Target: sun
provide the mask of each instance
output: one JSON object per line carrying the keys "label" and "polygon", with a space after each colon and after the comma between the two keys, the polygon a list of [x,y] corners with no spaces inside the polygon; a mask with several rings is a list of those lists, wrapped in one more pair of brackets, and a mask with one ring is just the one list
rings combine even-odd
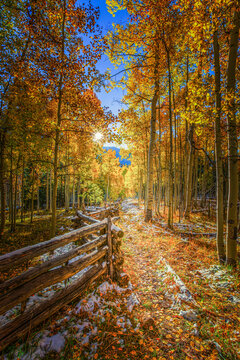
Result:
{"label": "sun", "polygon": [[96,132],[94,135],[94,136],[93,140],[97,142],[98,141],[99,141],[103,138],[103,134],[99,132]]}

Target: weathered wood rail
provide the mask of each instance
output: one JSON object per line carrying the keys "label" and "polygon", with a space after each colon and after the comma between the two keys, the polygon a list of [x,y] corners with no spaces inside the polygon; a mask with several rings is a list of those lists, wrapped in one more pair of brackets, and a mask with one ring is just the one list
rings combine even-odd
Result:
{"label": "weathered wood rail", "polygon": [[[193,202],[193,208],[191,212],[194,213],[204,212],[204,213],[208,214],[209,218],[211,215],[215,215],[216,212],[217,200],[212,198],[206,198],[206,200],[204,202],[203,199],[195,199]],[[240,210],[240,203],[239,200],[237,205],[238,207],[238,213]],[[227,206],[227,204],[224,205]]]}
{"label": "weathered wood rail", "polygon": [[[78,246],[67,252],[50,259],[30,268],[17,276],[9,279],[0,284],[0,315],[5,314],[8,310],[12,309],[17,305],[21,304],[21,314],[17,316],[14,320],[8,322],[0,327],[0,350],[3,350],[6,346],[15,341],[20,337],[29,333],[32,328],[38,325],[51,316],[65,305],[81,295],[82,291],[94,281],[105,274],[116,280],[120,279],[122,269],[119,265],[120,239],[123,235],[123,231],[113,224],[110,217],[100,221],[92,218],[87,215],[81,214],[83,220],[91,224],[72,231],[63,235],[55,237],[47,241],[23,248],[4,255],[0,256],[0,272],[6,271],[10,268],[20,265],[42,255],[72,242],[76,242],[83,238],[87,242],[82,245]],[[36,293],[50,286],[64,281],[66,287],[56,292],[53,296],[34,306],[27,308],[27,302],[30,297]],[[76,279],[67,285],[65,281],[78,273],[85,268],[85,272]],[[92,235],[92,240],[86,240],[88,235]]]}
{"label": "weathered wood rail", "polygon": [[[114,264],[113,279],[116,281],[121,282],[122,278],[123,271],[122,267],[124,259],[123,260],[123,255],[121,251],[121,238],[122,238],[124,234],[122,230],[112,223],[111,224],[111,228],[112,236],[113,240],[112,243],[114,258]],[[84,221],[91,224],[100,224],[101,222],[102,221],[93,218],[91,212],[91,216],[86,214],[84,214],[79,211],[77,211],[77,217],[82,221]],[[97,215],[101,218],[103,214],[106,214],[104,209],[101,214],[101,212],[100,211]],[[112,214],[116,214],[116,212],[112,212]],[[111,220],[114,221],[115,217]]]}

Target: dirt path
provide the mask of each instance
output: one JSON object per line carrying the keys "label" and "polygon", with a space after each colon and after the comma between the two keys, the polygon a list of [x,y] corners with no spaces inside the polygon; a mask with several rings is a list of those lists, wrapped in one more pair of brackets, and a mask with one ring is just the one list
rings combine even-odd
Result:
{"label": "dirt path", "polygon": [[[36,331],[32,332],[29,338],[10,347],[4,359],[25,360],[53,359],[86,360],[140,360],[144,359],[159,360],[186,360],[217,359],[234,360],[240,358],[240,287],[239,274],[217,264],[214,240],[202,236],[185,239],[178,234],[179,224],[172,232],[164,225],[164,221],[145,224],[143,216],[143,210],[138,208],[137,201],[123,201],[121,216],[118,225],[125,231],[122,246],[125,258],[124,270],[130,275],[130,283],[122,287],[105,278],[88,289],[79,299],[77,303],[70,304]],[[203,220],[194,215],[191,222],[180,224],[184,230],[187,226],[190,231],[207,231],[200,224]]]}
{"label": "dirt path", "polygon": [[158,359],[237,359],[239,355],[238,351],[239,331],[238,333],[239,320],[238,315],[240,299],[238,289],[239,283],[237,278],[228,273],[229,269],[223,269],[217,265],[213,242],[203,242],[202,247],[199,240],[186,242],[178,236],[157,224],[145,224],[143,217],[143,212],[134,201],[123,202],[123,211],[119,225],[123,228],[125,235],[123,246],[125,257],[125,270],[129,275],[140,303],[136,314],[146,331],[146,340],[152,339],[152,355]]}

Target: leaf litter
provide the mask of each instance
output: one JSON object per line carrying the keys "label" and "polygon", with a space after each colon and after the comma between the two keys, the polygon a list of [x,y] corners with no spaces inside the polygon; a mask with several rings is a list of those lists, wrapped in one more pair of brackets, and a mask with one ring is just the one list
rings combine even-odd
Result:
{"label": "leaf litter", "polygon": [[[42,328],[29,336],[28,341],[20,342],[11,348],[3,355],[3,359],[152,359],[164,360],[171,359],[238,359],[240,355],[239,346],[240,337],[239,326],[240,319],[239,314],[240,290],[238,273],[233,273],[230,269],[218,265],[214,247],[206,245],[209,239],[197,239],[193,238],[183,241],[178,231],[168,229],[157,221],[148,224],[144,223],[143,210],[134,200],[123,201],[121,217],[118,225],[123,229],[125,234],[122,247],[125,255],[125,270],[131,279],[127,286],[121,287],[108,280],[91,287],[88,292],[84,293],[79,302],[68,306],[56,316],[48,321]],[[181,225],[183,229],[196,231],[195,222]]]}
{"label": "leaf litter", "polygon": [[[125,254],[125,269],[130,278],[141,301],[138,311],[140,320],[146,316],[153,318],[155,327],[159,334],[159,342],[155,342],[155,349],[157,353],[157,358],[161,359],[238,359],[240,355],[240,334],[239,330],[240,314],[239,300],[240,293],[239,274],[226,267],[218,265],[214,241],[201,236],[196,239],[191,237],[183,242],[179,231],[179,227],[176,222],[173,231],[168,228],[157,220],[148,224],[144,223],[143,209],[136,202],[130,200],[131,206],[127,205],[126,204],[119,225],[125,230],[125,240],[123,245]],[[214,223],[203,227],[199,216],[193,216],[191,220],[180,224],[183,230],[202,233],[207,227],[214,231]],[[135,203],[138,213],[132,210]],[[130,214],[127,210],[128,206],[131,209]]]}

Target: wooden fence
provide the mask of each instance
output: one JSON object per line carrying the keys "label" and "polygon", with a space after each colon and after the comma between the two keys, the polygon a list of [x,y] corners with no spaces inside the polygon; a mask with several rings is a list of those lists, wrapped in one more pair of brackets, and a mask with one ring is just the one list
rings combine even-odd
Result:
{"label": "wooden fence", "polygon": [[[215,216],[216,216],[217,203],[217,199],[207,198],[204,202],[203,199],[195,199],[193,202],[193,208],[191,212],[194,213],[203,213],[207,214],[208,217]],[[238,201],[237,205],[238,217],[240,220],[240,202]],[[227,209],[227,201],[225,201],[224,204],[224,213],[226,217]],[[239,224],[239,220],[238,220],[238,221]]]}
{"label": "wooden fence", "polygon": [[[1,273],[17,265],[20,265],[42,255],[72,242],[76,242],[84,238],[86,243],[71,250],[35,266],[22,273],[17,276],[0,283],[0,316],[21,303],[21,314],[17,316],[14,320],[8,322],[0,328],[0,350],[2,350],[11,343],[30,332],[32,328],[36,326],[48,318],[64,306],[81,295],[82,291],[94,281],[106,273],[114,280],[118,280],[122,270],[121,266],[123,262],[122,257],[119,255],[121,239],[123,232],[119,228],[113,225],[110,217],[101,221],[93,219],[86,215],[90,224],[60,236],[55,237],[47,241],[23,248],[4,255],[0,256],[0,271]],[[57,292],[50,298],[45,300],[39,304],[26,308],[28,298],[38,292],[50,286],[63,281],[65,281],[65,288]],[[78,279],[67,285],[66,280],[78,273],[83,269],[87,269]],[[92,240],[85,240],[91,234]]]}

